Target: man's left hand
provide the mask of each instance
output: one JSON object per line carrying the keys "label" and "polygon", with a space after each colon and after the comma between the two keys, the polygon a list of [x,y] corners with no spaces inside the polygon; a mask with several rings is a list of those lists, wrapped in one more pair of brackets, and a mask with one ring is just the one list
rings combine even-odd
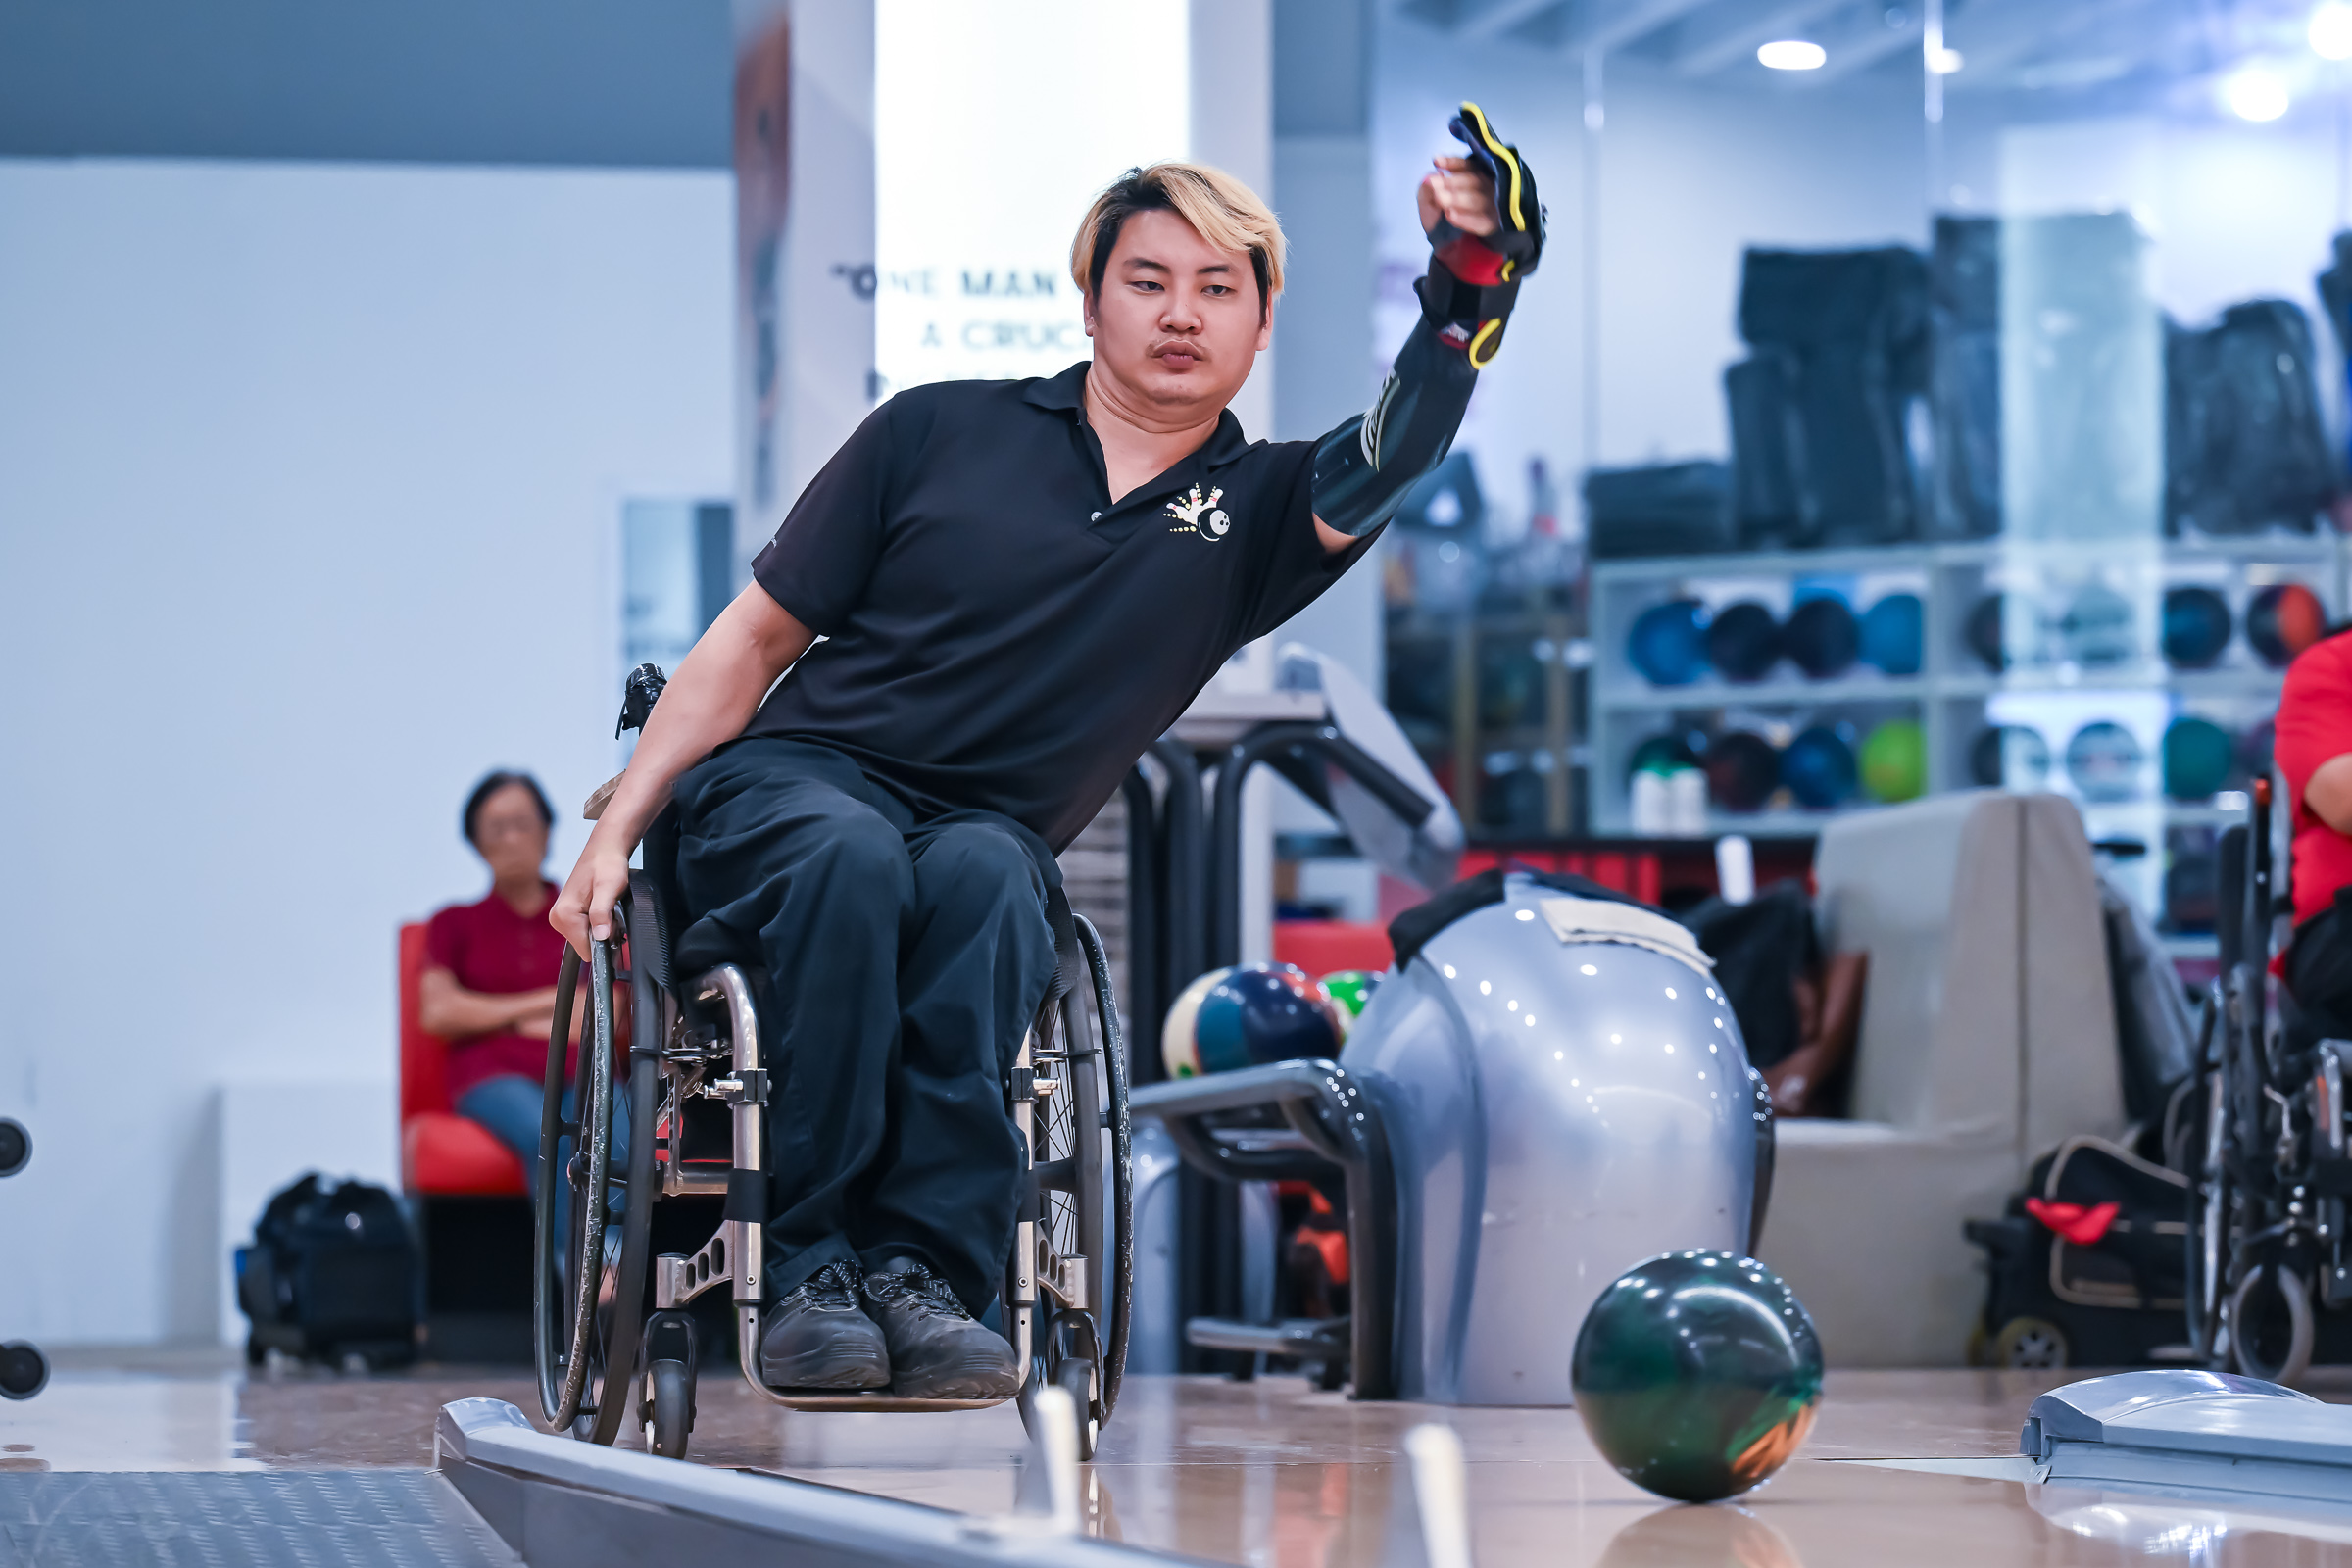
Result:
{"label": "man's left hand", "polygon": [[1493,180],[1477,163],[1465,157],[1438,156],[1433,161],[1437,171],[1426,176],[1416,191],[1419,215],[1425,233],[1433,233],[1441,221],[1448,221],[1463,232],[1481,237],[1494,234],[1501,227]]}

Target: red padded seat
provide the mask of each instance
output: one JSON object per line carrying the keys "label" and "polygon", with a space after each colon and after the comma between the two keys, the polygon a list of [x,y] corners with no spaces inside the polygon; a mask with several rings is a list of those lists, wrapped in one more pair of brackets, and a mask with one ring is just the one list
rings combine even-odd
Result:
{"label": "red padded seat", "polygon": [[1354,968],[1378,973],[1394,965],[1394,947],[1385,926],[1376,923],[1334,920],[1279,920],[1272,931],[1275,961],[1295,964],[1313,977]]}
{"label": "red padded seat", "polygon": [[478,1123],[455,1113],[446,1084],[448,1041],[426,1033],[417,1025],[418,996],[425,956],[425,924],[416,921],[402,926],[399,935],[400,1096],[403,1188],[412,1195],[483,1196],[523,1196],[527,1191],[521,1161]]}

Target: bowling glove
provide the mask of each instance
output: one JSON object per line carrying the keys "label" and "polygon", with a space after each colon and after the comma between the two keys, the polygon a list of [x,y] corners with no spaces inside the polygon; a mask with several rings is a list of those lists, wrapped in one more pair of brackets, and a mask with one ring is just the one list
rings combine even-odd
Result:
{"label": "bowling glove", "polygon": [[1494,359],[1522,280],[1535,270],[1543,249],[1544,219],[1532,172],[1514,147],[1499,139],[1478,106],[1464,102],[1448,127],[1494,180],[1500,229],[1491,236],[1472,236],[1443,218],[1431,234],[1432,256],[1428,272],[1415,286],[1424,309],[1372,407],[1326,435],[1316,448],[1312,485],[1313,513],[1328,527],[1361,539],[1390,520],[1411,487],[1444,460],[1464,413],[1479,370]]}

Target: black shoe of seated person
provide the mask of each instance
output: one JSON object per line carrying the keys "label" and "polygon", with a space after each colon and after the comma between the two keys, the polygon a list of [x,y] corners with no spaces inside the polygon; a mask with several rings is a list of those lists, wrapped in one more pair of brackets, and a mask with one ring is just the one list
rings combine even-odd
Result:
{"label": "black shoe of seated person", "polygon": [[999,1398],[1012,1396],[1018,1388],[1018,1364],[1012,1346],[1001,1335],[972,1319],[947,1285],[917,1259],[899,1258],[866,1277],[863,1289],[868,1308],[888,1341],[894,1396],[909,1398]]}
{"label": "black shoe of seated person", "polygon": [[883,1332],[865,1311],[860,1298],[861,1269],[853,1261],[835,1261],[824,1266],[785,1296],[770,1312],[760,1346],[760,1376],[769,1387],[835,1391],[878,1389],[891,1383],[891,1364]]}

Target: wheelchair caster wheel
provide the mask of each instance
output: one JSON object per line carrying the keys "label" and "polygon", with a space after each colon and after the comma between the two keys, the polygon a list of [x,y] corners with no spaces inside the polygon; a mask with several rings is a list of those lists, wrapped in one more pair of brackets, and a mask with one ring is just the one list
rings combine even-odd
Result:
{"label": "wheelchair caster wheel", "polygon": [[1080,1462],[1089,1462],[1094,1458],[1100,1434],[1099,1408],[1094,1399],[1092,1369],[1086,1361],[1066,1361],[1058,1370],[1054,1381],[1070,1396],[1076,1414],[1077,1438],[1077,1456]]}
{"label": "wheelchair caster wheel", "polygon": [[2315,1329],[2310,1289],[2298,1271],[2266,1261],[2248,1271],[2229,1299],[2228,1320],[2230,1353],[2239,1371],[2246,1376],[2280,1384],[2291,1383],[2309,1368],[2314,1347]]}
{"label": "wheelchair caster wheel", "polygon": [[691,1373],[683,1362],[665,1359],[653,1362],[648,1371],[646,1441],[648,1451],[659,1456],[683,1459],[687,1451],[692,1424],[692,1394]]}

